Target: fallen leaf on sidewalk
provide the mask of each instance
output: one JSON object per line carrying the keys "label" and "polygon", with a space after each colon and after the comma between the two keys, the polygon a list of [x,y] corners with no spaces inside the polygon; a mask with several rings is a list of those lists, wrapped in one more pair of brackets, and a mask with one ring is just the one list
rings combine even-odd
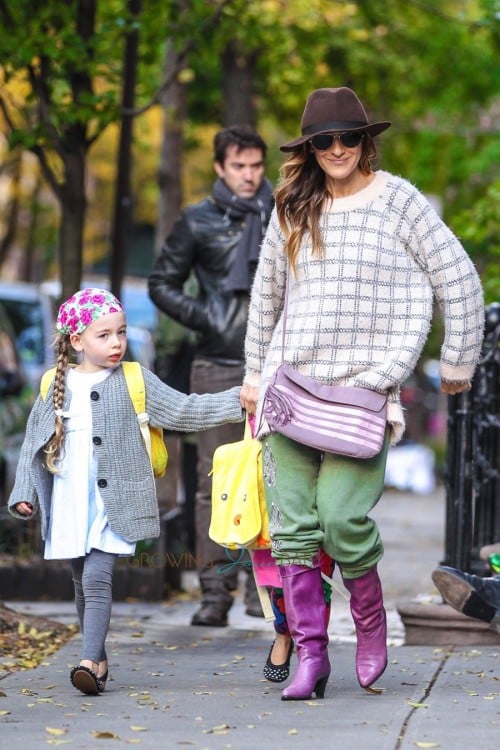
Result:
{"label": "fallen leaf on sidewalk", "polygon": [[409,705],[415,708],[427,708],[429,707],[428,704],[424,703],[420,703],[415,701],[408,700],[404,701]]}
{"label": "fallen leaf on sidewalk", "polygon": [[230,728],[230,726],[226,724],[222,724],[213,727],[209,729],[204,730],[204,733],[211,734],[227,734],[227,733]]}
{"label": "fallen leaf on sidewalk", "polygon": [[50,727],[45,727],[45,730],[48,734],[53,735],[63,735],[67,733],[66,729]]}
{"label": "fallen leaf on sidewalk", "polygon": [[15,611],[0,603],[0,657],[9,657],[12,661],[2,661],[0,671],[9,672],[34,668],[44,661],[46,657],[55,652],[70,638],[74,635],[77,630],[76,626],[69,626],[37,616]]}
{"label": "fallen leaf on sidewalk", "polygon": [[436,748],[441,746],[437,743],[433,742],[415,742],[414,744],[418,747],[427,750],[432,748]]}

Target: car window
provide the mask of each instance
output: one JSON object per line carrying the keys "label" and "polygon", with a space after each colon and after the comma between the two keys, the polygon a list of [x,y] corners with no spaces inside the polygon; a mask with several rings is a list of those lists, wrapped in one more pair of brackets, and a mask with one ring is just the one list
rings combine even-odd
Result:
{"label": "car window", "polygon": [[124,284],[121,295],[123,304],[126,311],[127,320],[130,325],[141,328],[145,328],[151,332],[156,331],[158,316],[158,310],[148,295],[147,288],[143,289],[133,289]]}
{"label": "car window", "polygon": [[19,355],[25,365],[36,364],[43,364],[45,360],[45,334],[41,305],[37,302],[3,299],[2,302],[12,324],[16,335],[16,343]]}

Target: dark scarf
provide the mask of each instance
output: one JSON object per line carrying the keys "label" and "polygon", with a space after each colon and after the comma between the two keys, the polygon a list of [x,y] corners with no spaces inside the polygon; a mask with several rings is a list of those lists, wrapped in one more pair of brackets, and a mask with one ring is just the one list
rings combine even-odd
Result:
{"label": "dark scarf", "polygon": [[253,280],[253,276],[260,252],[260,247],[270,216],[274,203],[271,183],[264,177],[259,189],[253,198],[249,199],[240,198],[231,192],[223,180],[219,179],[215,182],[212,195],[218,207],[225,211],[227,216],[236,219],[244,219],[244,228],[238,244],[235,260],[226,278],[225,289],[229,291],[249,291]]}

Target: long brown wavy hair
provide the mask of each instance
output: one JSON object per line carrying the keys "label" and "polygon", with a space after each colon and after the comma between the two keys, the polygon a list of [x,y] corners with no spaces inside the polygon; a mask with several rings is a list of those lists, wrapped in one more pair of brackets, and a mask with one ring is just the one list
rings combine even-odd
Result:
{"label": "long brown wavy hair", "polygon": [[65,394],[66,376],[67,369],[70,363],[70,357],[72,353],[72,349],[70,345],[70,336],[67,334],[56,334],[54,345],[57,355],[53,392],[53,403],[55,414],[55,421],[54,434],[45,446],[46,462],[47,469],[53,474],[57,474],[59,470],[57,463],[63,454],[65,437],[65,427],[63,418],[59,413],[62,409]]}
{"label": "long brown wavy hair", "polygon": [[[280,171],[281,179],[275,191],[277,213],[281,229],[285,237],[285,248],[291,268],[294,270],[302,239],[307,231],[310,235],[314,254],[320,254],[324,248],[320,230],[319,218],[325,202],[333,198],[327,191],[325,174],[318,164],[308,142],[295,149],[283,164]],[[358,168],[363,174],[369,174],[372,170],[372,161],[376,158],[377,152],[373,138],[365,132],[361,146],[361,155]]]}

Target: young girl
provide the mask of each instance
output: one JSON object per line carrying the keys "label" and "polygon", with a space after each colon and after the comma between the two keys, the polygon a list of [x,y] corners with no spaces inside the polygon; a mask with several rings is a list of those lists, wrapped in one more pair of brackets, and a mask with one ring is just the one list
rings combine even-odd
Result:
{"label": "young girl", "polygon": [[[154,477],[120,363],[125,354],[127,343],[125,312],[119,300],[108,291],[92,288],[78,292],[61,305],[56,323],[57,363],[54,380],[45,399],[38,397],[29,416],[14,487],[9,500],[9,510],[15,517],[26,518],[39,512],[46,559],[70,559],[75,589],[75,599],[83,640],[81,662],[70,671],[71,682],[81,692],[94,695],[104,691],[108,673],[105,643],[111,615],[113,567],[117,556],[133,555],[137,540],[159,537],[160,529]],[[238,387],[216,394],[186,396],[165,385],[150,371],[143,369],[147,411],[152,425],[176,431],[192,432],[224,423],[243,421]],[[71,348],[80,356],[77,367],[68,367]]]}

